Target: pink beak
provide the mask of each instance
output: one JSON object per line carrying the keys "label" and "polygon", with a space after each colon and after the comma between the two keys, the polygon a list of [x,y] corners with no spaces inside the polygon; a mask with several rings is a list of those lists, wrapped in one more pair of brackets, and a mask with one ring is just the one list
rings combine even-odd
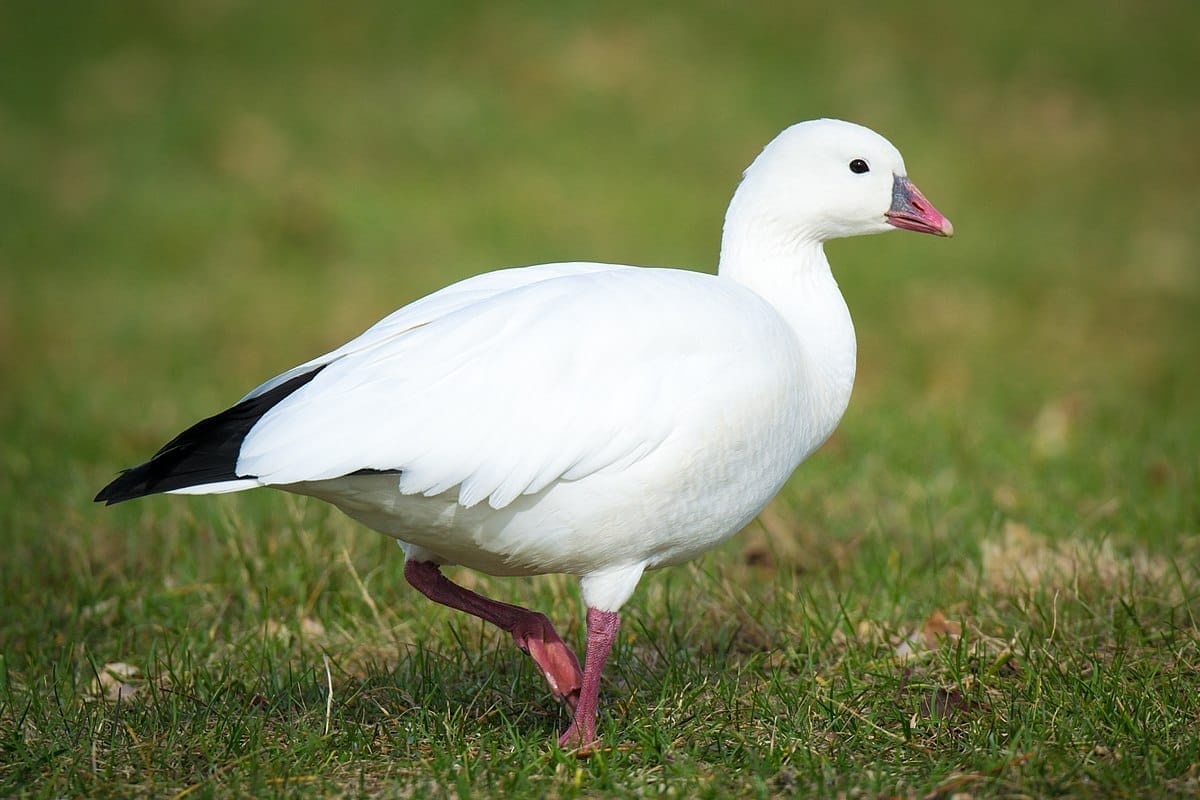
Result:
{"label": "pink beak", "polygon": [[923,195],[918,188],[903,176],[895,175],[893,187],[893,199],[891,207],[885,214],[888,223],[898,228],[947,237],[953,236],[953,224],[935,208]]}

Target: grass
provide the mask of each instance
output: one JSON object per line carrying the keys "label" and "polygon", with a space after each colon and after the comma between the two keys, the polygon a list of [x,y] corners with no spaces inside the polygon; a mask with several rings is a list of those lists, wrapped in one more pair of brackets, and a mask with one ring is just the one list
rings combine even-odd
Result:
{"label": "grass", "polygon": [[[1200,447],[1200,228],[1197,88],[1194,3],[929,6],[666,5],[370,6],[355,15],[314,4],[83,4],[68,16],[28,2],[0,7],[0,614],[0,795],[37,797],[414,796],[946,797],[1193,796],[1200,790]],[[630,604],[604,689],[603,751],[582,762],[548,745],[566,722],[526,658],[490,629],[413,597],[395,545],[317,504],[263,492],[220,498],[155,498],[106,510],[89,501],[117,468],[138,461],[187,423],[222,407],[259,380],[339,343],[396,306],[462,276],[503,265],[576,258],[713,268],[724,206],[739,169],[784,124],[825,114],[875,126],[902,147],[915,182],[957,225],[953,242],[898,235],[833,244],[829,251],[859,329],[857,392],[840,430],[745,533],[697,563],[647,576]],[[458,572],[482,591],[549,612],[570,642],[583,636],[577,590],[569,579],[499,580]]]}

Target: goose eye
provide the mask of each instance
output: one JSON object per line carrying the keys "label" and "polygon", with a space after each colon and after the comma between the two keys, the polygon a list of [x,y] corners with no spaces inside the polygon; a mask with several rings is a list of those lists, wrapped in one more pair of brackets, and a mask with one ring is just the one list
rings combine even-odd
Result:
{"label": "goose eye", "polygon": [[862,159],[854,159],[849,163],[849,167],[852,172],[856,174],[862,174],[868,172],[870,168],[866,161]]}

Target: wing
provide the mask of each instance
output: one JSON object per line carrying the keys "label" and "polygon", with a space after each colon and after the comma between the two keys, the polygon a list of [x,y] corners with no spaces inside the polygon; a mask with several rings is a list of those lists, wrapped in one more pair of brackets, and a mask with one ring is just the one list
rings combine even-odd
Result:
{"label": "wing", "polygon": [[364,469],[400,471],[399,486],[404,493],[436,495],[459,486],[459,501],[468,507],[485,499],[497,509],[523,494],[537,493],[558,479],[575,480],[604,469],[619,469],[654,451],[715,386],[742,380],[749,349],[762,343],[760,324],[782,326],[766,302],[731,282],[687,271],[597,266],[592,270],[573,269],[497,292],[429,298],[452,309],[438,315],[420,314],[420,302],[389,318],[347,346],[296,370],[324,365],[318,374],[268,411],[245,437],[236,472],[275,485],[334,478]]}
{"label": "wing", "polygon": [[100,491],[95,499],[110,504],[158,492],[201,494],[237,491],[262,485],[262,481],[237,469],[246,436],[269,411],[319,374],[325,366],[384,344],[409,331],[517,288],[564,275],[587,274],[616,268],[612,265],[580,262],[551,264],[497,271],[466,279],[398,310],[344,346],[276,376],[252,391],[234,406],[193,425],[162,447],[149,461],[124,471]]}

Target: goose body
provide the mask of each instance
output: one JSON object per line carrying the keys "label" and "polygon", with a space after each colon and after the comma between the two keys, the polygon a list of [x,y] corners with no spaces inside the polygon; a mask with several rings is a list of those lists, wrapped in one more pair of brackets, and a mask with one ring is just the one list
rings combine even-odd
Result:
{"label": "goose body", "polygon": [[[804,355],[791,328],[761,297],[736,283],[689,271],[586,265],[522,269],[529,283],[484,298],[453,314],[334,361],[311,381],[265,414],[243,443],[238,470],[269,484],[328,500],[368,526],[427,551],[437,563],[459,564],[497,575],[564,573],[619,583],[611,589],[591,578],[587,603],[611,611],[620,607],[641,570],[686,561],[739,530],[770,500],[798,463],[829,434],[849,399],[854,337],[848,326],[842,332],[847,374],[817,397],[805,392]],[[352,474],[363,467],[387,469],[403,464],[398,474]],[[416,362],[413,372],[386,373],[386,364]],[[359,375],[388,375],[364,387]],[[491,387],[513,386],[510,396]]]}
{"label": "goose body", "polygon": [[[820,120],[793,126],[776,138],[750,166],[727,212],[718,274],[584,262],[550,264],[495,271],[461,281],[398,310],[340,348],[270,379],[225,412],[198,423],[167,444],[150,461],[123,473],[96,497],[111,503],[155,492],[214,493],[266,486],[320,498],[404,546],[407,578],[427,596],[503,626],[535,658],[555,692],[577,712],[562,744],[591,746],[600,669],[616,634],[617,614],[644,571],[690,560],[739,531],[770,501],[796,467],[830,435],[848,405],[855,371],[855,331],[821,245],[828,238],[903,228],[949,236],[952,227],[908,181],[900,154],[882,137],[853,123]],[[590,624],[585,672],[542,615],[489,601],[452,584],[438,572],[440,565],[461,565],[495,575],[569,574],[579,576]]]}

